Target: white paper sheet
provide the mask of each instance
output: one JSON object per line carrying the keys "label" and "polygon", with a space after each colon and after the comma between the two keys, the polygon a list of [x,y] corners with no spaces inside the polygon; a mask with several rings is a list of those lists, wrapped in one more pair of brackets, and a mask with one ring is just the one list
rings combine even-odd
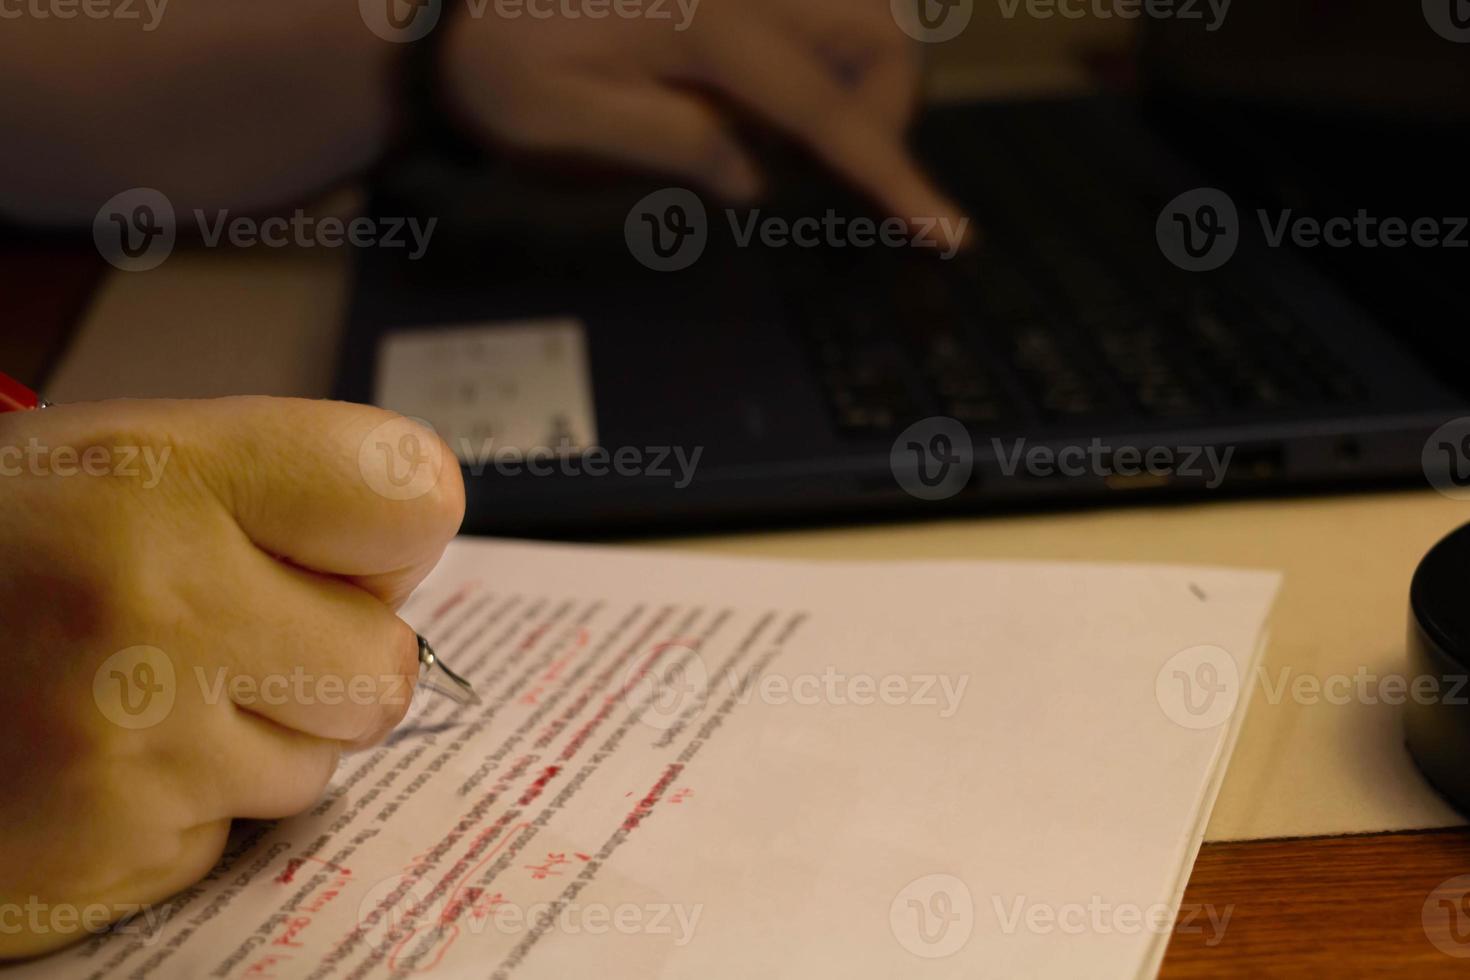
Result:
{"label": "white paper sheet", "polygon": [[[423,696],[387,747],[348,757],[313,812],[278,824],[241,824],[229,853],[205,883],[107,934],[13,972],[16,977],[346,978],[350,977],[705,978],[1135,976],[1155,973],[1242,713],[1239,679],[1254,669],[1276,574],[1163,566],[980,562],[827,564],[686,557],[647,551],[468,541],[457,542],[403,613],[486,698],[477,709]],[[1197,929],[1228,929],[1229,909],[1187,910]]]}

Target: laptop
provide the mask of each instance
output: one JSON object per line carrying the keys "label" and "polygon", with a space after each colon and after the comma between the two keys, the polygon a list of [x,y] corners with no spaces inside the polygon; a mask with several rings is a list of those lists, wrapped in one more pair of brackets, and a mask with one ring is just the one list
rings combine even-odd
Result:
{"label": "laptop", "polygon": [[768,199],[740,209],[663,179],[486,159],[448,139],[429,139],[385,168],[372,187],[376,215],[438,217],[430,247],[416,259],[388,249],[360,250],[336,394],[426,419],[458,454],[467,484],[466,531],[524,536],[586,536],[795,521],[823,521],[1407,484],[1470,470],[1470,256],[1463,168],[1470,131],[1470,51],[1451,37],[1457,0],[1447,0],[1446,29],[1419,6],[1237,0],[1222,23],[1153,19],[1141,26],[1137,55],[1107,73],[1117,84],[1095,96],[943,104],[925,109],[912,134],[917,156],[974,220],[975,245],[953,254],[911,240],[789,144],[752,132],[771,180]]}

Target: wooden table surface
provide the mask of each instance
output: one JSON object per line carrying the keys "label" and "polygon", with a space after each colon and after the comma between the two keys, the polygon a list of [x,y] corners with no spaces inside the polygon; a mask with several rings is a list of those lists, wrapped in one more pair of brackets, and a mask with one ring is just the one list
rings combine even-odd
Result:
{"label": "wooden table surface", "polygon": [[[1403,975],[1421,977],[1470,975],[1470,829],[1205,844],[1193,870],[1161,972],[1163,977]],[[7,321],[20,310],[28,316],[24,331],[7,331],[0,358],[22,359],[35,370],[51,359],[102,264],[78,259],[78,249],[47,244],[32,250],[19,249],[7,243],[11,275],[0,275],[0,300]]]}
{"label": "wooden table surface", "polygon": [[1162,970],[1162,977],[1283,976],[1353,977],[1366,976],[1450,977],[1470,975],[1470,827],[1443,831],[1205,844],[1193,870]]}

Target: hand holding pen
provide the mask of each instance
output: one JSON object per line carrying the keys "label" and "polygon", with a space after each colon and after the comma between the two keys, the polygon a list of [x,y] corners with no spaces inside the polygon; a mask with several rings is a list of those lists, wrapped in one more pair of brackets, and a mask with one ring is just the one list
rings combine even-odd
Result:
{"label": "hand holding pen", "polygon": [[[9,570],[0,580],[0,622],[5,623],[7,680],[0,695],[0,903],[42,893],[55,902],[95,903],[118,909],[161,900],[200,878],[221,854],[232,818],[283,818],[317,805],[343,750],[374,745],[401,721],[420,677],[451,696],[473,696],[394,611],[436,563],[462,519],[463,489],[451,455],[410,498],[383,495],[382,455],[365,449],[409,433],[429,448],[434,435],[382,410],[338,403],[266,398],[72,404],[34,412],[40,400],[7,379],[0,388],[8,412],[0,414],[0,546]],[[75,934],[0,934],[0,959],[37,953],[77,940]]]}
{"label": "hand holding pen", "polygon": [[[450,668],[438,657],[428,640],[421,635],[416,636],[419,661],[425,673],[426,686],[435,691],[446,694],[458,703],[480,703],[480,699],[470,683]],[[22,411],[47,408],[50,404],[20,382],[0,371],[0,412]]]}

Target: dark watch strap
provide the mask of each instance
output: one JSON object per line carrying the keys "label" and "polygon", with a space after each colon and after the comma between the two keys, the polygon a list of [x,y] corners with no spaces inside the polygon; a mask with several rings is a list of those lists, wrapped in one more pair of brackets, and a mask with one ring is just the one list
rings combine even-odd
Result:
{"label": "dark watch strap", "polygon": [[465,0],[422,0],[427,4],[438,4],[440,8],[437,21],[424,37],[405,44],[399,71],[401,96],[399,102],[401,117],[399,121],[400,145],[419,147],[426,145],[470,149],[471,144],[455,121],[445,89],[441,68],[444,50],[454,21],[462,14]]}

